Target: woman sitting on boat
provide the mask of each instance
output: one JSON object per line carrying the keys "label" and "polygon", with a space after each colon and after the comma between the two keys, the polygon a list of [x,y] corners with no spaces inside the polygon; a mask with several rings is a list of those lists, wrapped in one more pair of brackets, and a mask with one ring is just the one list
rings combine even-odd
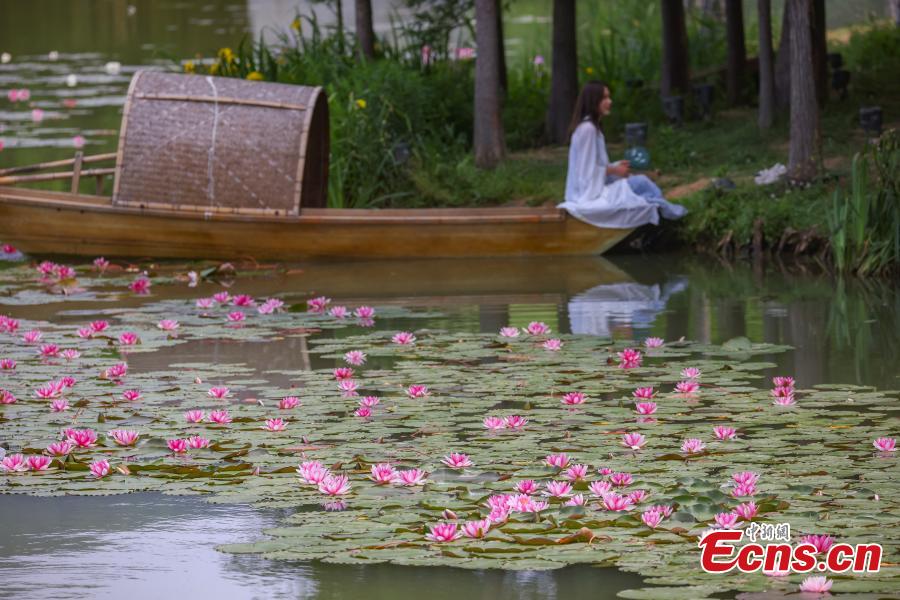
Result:
{"label": "woman sitting on boat", "polygon": [[660,215],[669,219],[678,219],[688,212],[684,207],[665,200],[659,187],[647,175],[631,175],[628,161],[609,162],[602,127],[602,118],[610,113],[612,102],[608,86],[599,81],[588,81],[577,98],[570,131],[570,150],[564,202],[558,206],[577,218],[598,227],[621,228],[633,228],[649,223],[658,224]]}

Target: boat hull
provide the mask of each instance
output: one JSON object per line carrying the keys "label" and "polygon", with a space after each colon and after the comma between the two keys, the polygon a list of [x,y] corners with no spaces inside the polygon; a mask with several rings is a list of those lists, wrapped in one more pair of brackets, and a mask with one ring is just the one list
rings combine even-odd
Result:
{"label": "boat hull", "polygon": [[300,216],[267,217],[233,214],[157,210],[114,206],[104,197],[0,186],[0,239],[30,254],[67,254],[95,256],[178,258],[244,258],[292,260],[315,258],[442,258],[602,254],[629,234],[631,229],[603,229],[589,226],[554,208],[417,209],[360,210],[304,209]]}

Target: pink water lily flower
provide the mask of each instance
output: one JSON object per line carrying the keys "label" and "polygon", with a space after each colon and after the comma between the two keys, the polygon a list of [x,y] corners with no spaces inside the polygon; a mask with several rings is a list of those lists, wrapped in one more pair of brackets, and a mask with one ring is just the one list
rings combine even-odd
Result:
{"label": "pink water lily flower", "polygon": [[102,478],[109,474],[110,470],[110,463],[104,459],[93,462],[89,465],[89,469],[92,475],[96,478]]}
{"label": "pink water lily flower", "polygon": [[331,299],[324,296],[323,296],[307,300],[308,312],[321,313],[325,311],[327,307],[331,302]]}
{"label": "pink water lily flower", "polygon": [[321,462],[313,460],[314,461],[305,461],[298,466],[297,471],[306,482],[312,485],[317,485],[323,481],[331,473],[327,468],[323,466]]}
{"label": "pink water lily flower", "polygon": [[609,511],[620,512],[630,510],[633,506],[630,500],[626,497],[610,492],[602,497],[604,508]]}
{"label": "pink water lily flower", "polygon": [[15,370],[17,365],[17,361],[13,359],[2,359],[0,362],[0,369],[5,370]]}
{"label": "pink water lily flower", "polygon": [[649,493],[645,490],[641,489],[637,489],[632,491],[628,493],[626,497],[634,504],[638,504],[644,501],[649,497]]}
{"label": "pink water lily flower", "polygon": [[201,298],[196,300],[195,305],[197,308],[206,309],[212,308],[214,303],[214,299],[210,298]]}
{"label": "pink water lily flower", "polygon": [[780,387],[795,388],[795,381],[793,377],[778,376],[773,378],[773,386],[777,388]]}
{"label": "pink water lily flower", "polygon": [[827,593],[832,588],[833,581],[823,576],[808,576],[799,585],[800,592],[823,594]]}
{"label": "pink water lily flower", "polygon": [[416,468],[408,470],[401,470],[397,471],[397,479],[395,483],[406,486],[424,485],[428,473]]}
{"label": "pink water lily flower", "polygon": [[344,354],[344,360],[349,364],[356,366],[362,365],[366,362],[367,356],[364,352],[358,350],[354,350],[348,352]]}
{"label": "pink water lily flower", "polygon": [[47,470],[52,462],[52,458],[47,456],[35,455],[27,457],[27,465],[29,470],[34,471],[42,471]]}
{"label": "pink water lily flower", "polygon": [[71,442],[67,441],[61,441],[52,443],[48,446],[46,450],[51,456],[55,456],[60,457],[68,455],[72,450],[74,446]]}
{"label": "pink water lily flower", "polygon": [[532,336],[545,335],[550,333],[551,329],[546,324],[542,322],[532,321],[524,328],[525,332]]}
{"label": "pink water lily flower", "polygon": [[391,339],[393,343],[400,345],[410,345],[415,343],[416,339],[415,335],[409,332],[400,332],[393,335]]}
{"label": "pink water lily flower", "polygon": [[318,483],[318,488],[320,492],[332,496],[343,495],[349,493],[351,485],[347,476],[345,475],[327,475],[323,480]]}
{"label": "pink water lily flower", "polygon": [[653,402],[640,402],[635,405],[635,410],[638,414],[643,415],[651,415],[655,413],[657,409],[657,404]]}
{"label": "pink water lily flower", "polygon": [[58,356],[61,349],[58,345],[54,344],[44,344],[40,346],[39,352],[42,356],[46,358],[50,358]]}
{"label": "pink water lily flower", "polygon": [[834,539],[829,535],[821,534],[819,535],[805,535],[800,538],[800,542],[813,545],[816,553],[828,554],[827,553],[834,543]]}
{"label": "pink water lily flower", "polygon": [[661,522],[663,518],[660,512],[651,508],[644,511],[641,515],[641,519],[648,527],[652,528],[656,528]]}
{"label": "pink water lily flower", "polygon": [[744,520],[749,521],[755,517],[758,511],[758,507],[752,500],[748,502],[739,504],[732,511],[736,513]]}
{"label": "pink water lily flower", "polygon": [[209,418],[211,422],[218,424],[227,424],[232,422],[232,419],[228,411],[223,409],[224,410],[214,410],[209,413]]}
{"label": "pink water lily flower", "polygon": [[734,428],[726,426],[715,426],[713,429],[714,435],[717,439],[722,441],[731,440],[735,439],[736,435],[736,431]]}
{"label": "pink water lily flower", "polygon": [[186,438],[187,446],[192,449],[204,449],[209,447],[211,443],[210,439],[197,435],[193,436]]}
{"label": "pink water lily flower", "polygon": [[376,312],[374,308],[370,306],[360,306],[354,310],[354,316],[360,319],[371,319],[375,316]]}
{"label": "pink water lily flower", "polygon": [[646,438],[642,434],[636,433],[628,433],[623,435],[621,445],[632,450],[638,450],[642,448],[646,445]]}
{"label": "pink water lily flower", "polygon": [[780,396],[773,399],[773,405],[780,406],[792,406],[796,405],[796,400],[793,394],[786,396]]}
{"label": "pink water lily flower", "polygon": [[74,377],[69,376],[65,376],[61,378],[55,383],[62,389],[74,387],[77,381]]}
{"label": "pink water lily flower", "polygon": [[632,396],[637,399],[648,400],[653,398],[655,394],[655,391],[653,387],[639,387],[632,392]]}
{"label": "pink water lily flower", "polygon": [[389,484],[395,482],[399,476],[396,469],[389,463],[380,463],[371,466],[370,471],[370,479],[379,485]]}
{"label": "pink water lily flower", "polygon": [[490,430],[499,430],[505,428],[506,426],[504,419],[494,416],[488,416],[483,419],[483,423],[486,428]]}
{"label": "pink water lily flower", "polygon": [[760,476],[758,473],[751,471],[740,471],[732,474],[732,480],[735,485],[757,484]]}
{"label": "pink water lily flower", "polygon": [[274,432],[282,431],[286,429],[286,424],[283,419],[279,418],[271,418],[266,420],[264,426],[263,424],[262,429],[269,431]]}
{"label": "pink water lily flower", "polygon": [[643,345],[649,349],[662,347],[664,344],[664,339],[657,337],[649,337],[644,340]]}
{"label": "pink water lily flower", "polygon": [[227,320],[232,323],[238,323],[243,322],[246,318],[246,314],[241,311],[232,311],[227,314]]}
{"label": "pink water lily flower", "polygon": [[346,379],[350,379],[353,377],[354,373],[353,369],[349,367],[341,367],[333,369],[333,375],[334,379],[339,381]]}
{"label": "pink water lily flower", "polygon": [[732,491],[732,496],[736,498],[741,498],[750,496],[754,496],[757,492],[756,484],[751,483],[742,483],[735,486]]}
{"label": "pink water lily flower", "polygon": [[467,537],[476,539],[483,538],[487,533],[493,523],[488,519],[481,519],[483,520],[469,521],[463,524],[462,529],[462,534]]}
{"label": "pink water lily flower", "polygon": [[576,494],[567,500],[564,504],[564,506],[585,506],[587,502],[586,497],[582,494]]}
{"label": "pink water lily flower", "polygon": [[540,486],[533,480],[524,480],[517,482],[514,488],[518,493],[523,494],[533,494],[537,492]]}
{"label": "pink water lily flower", "polygon": [[589,473],[589,469],[588,465],[582,464],[576,464],[568,467],[562,474],[563,478],[570,481],[576,481],[585,479]]}
{"label": "pink water lily flower", "polygon": [[209,388],[207,394],[211,397],[217,399],[224,399],[230,396],[230,391],[228,387],[220,386]]}
{"label": "pink water lily flower", "polygon": [[697,438],[689,438],[683,441],[681,448],[681,451],[688,454],[692,454],[702,452],[705,448],[705,443],[701,440]]}
{"label": "pink water lily flower", "polygon": [[562,404],[570,406],[574,406],[583,404],[585,402],[586,398],[585,394],[581,392],[569,392],[564,394],[560,400]]}
{"label": "pink water lily flower", "polygon": [[256,306],[256,301],[252,296],[244,294],[235,295],[232,299],[232,305],[242,307]]}
{"label": "pink water lily flower", "polygon": [[571,495],[572,491],[572,484],[566,481],[550,481],[546,483],[546,488],[543,494],[547,496],[556,497],[565,497]]}
{"label": "pink water lily flower", "polygon": [[51,401],[50,410],[53,412],[64,412],[70,408],[67,399],[63,398],[58,398]]}
{"label": "pink water lily flower", "polygon": [[299,398],[294,396],[288,396],[282,398],[279,402],[279,409],[283,410],[287,410],[295,408],[301,405],[301,402]]}
{"label": "pink water lily flower", "polygon": [[353,412],[354,416],[366,419],[372,417],[372,411],[370,407],[366,406],[360,406]]}
{"label": "pink water lily flower", "polygon": [[185,420],[189,423],[198,423],[203,421],[205,417],[205,413],[201,410],[190,410],[186,412],[185,411],[184,416]]}
{"label": "pink water lily flower", "polygon": [[344,319],[350,314],[348,310],[345,306],[334,306],[327,312],[331,317],[339,319]]}
{"label": "pink water lily flower", "polygon": [[36,388],[34,393],[35,397],[43,399],[50,399],[58,397],[62,394],[64,387],[59,381],[50,381]]}
{"label": "pink water lily flower", "polygon": [[257,312],[262,315],[266,315],[282,311],[284,306],[284,302],[282,300],[273,298],[268,299],[262,304],[257,308]]}
{"label": "pink water lily flower", "polygon": [[109,437],[111,437],[115,443],[121,446],[131,446],[135,444],[139,437],[139,432],[133,430],[116,429],[118,430],[112,430],[108,432]]}
{"label": "pink water lily flower", "polygon": [[610,482],[606,481],[595,481],[590,483],[589,489],[594,496],[598,497],[602,497],[611,492],[612,486]]}
{"label": "pink water lily flower", "polygon": [[129,401],[136,401],[142,398],[142,392],[138,389],[131,389],[129,390],[125,390],[122,394],[122,399]]}
{"label": "pink water lily flower", "polygon": [[160,330],[169,332],[174,331],[178,329],[180,325],[178,321],[170,319],[165,319],[158,322],[157,326]]}
{"label": "pink water lily flower", "polygon": [[212,296],[213,300],[220,305],[228,304],[231,300],[231,296],[227,291],[223,291],[217,293]]}
{"label": "pink water lily flower", "polygon": [[649,508],[658,511],[666,518],[670,518],[674,510],[672,506],[668,505],[655,505]]}
{"label": "pink water lily flower", "polygon": [[520,330],[516,327],[502,327],[499,332],[499,336],[507,338],[517,338],[520,334]]}
{"label": "pink water lily flower", "polygon": [[739,515],[733,512],[726,513],[717,513],[714,517],[715,523],[719,528],[728,529],[732,529],[737,523]]}
{"label": "pink water lily flower", "polygon": [[104,331],[109,327],[109,323],[104,320],[98,320],[90,323],[89,326],[92,331],[96,334],[102,333]]}
{"label": "pink water lily flower", "polygon": [[19,453],[6,456],[0,462],[0,468],[5,472],[23,472],[28,470],[28,466],[24,455]]}
{"label": "pink water lily flower", "polygon": [[468,455],[461,453],[450,453],[442,459],[442,463],[451,468],[456,469],[461,469],[467,467],[473,466],[474,464],[471,460]]}
{"label": "pink water lily flower", "polygon": [[343,397],[354,397],[359,395],[357,391],[359,387],[358,383],[352,379],[343,379],[338,382],[338,388],[342,393]]}
{"label": "pink water lily flower", "polygon": [[675,386],[675,391],[679,394],[687,396],[696,394],[700,389],[700,384],[693,380],[685,380],[678,382]]}
{"label": "pink water lily flower", "polygon": [[97,433],[93,430],[89,429],[67,429],[65,432],[67,440],[79,448],[90,448],[96,446],[98,439]]}
{"label": "pink water lily flower", "polygon": [[17,399],[14,394],[4,389],[0,389],[0,404],[7,405],[16,403]]}
{"label": "pink water lily flower", "polygon": [[427,386],[425,385],[414,384],[409,386],[407,390],[407,395],[411,398],[421,398],[425,397],[430,396],[430,392]]}
{"label": "pink water lily flower", "polygon": [[59,355],[67,361],[71,361],[76,359],[81,356],[81,352],[77,350],[73,349],[65,349]]}
{"label": "pink water lily flower", "polygon": [[640,351],[631,348],[627,348],[617,354],[620,360],[619,368],[628,369],[640,367],[642,362],[642,355]]}
{"label": "pink water lily flower", "polygon": [[121,345],[135,345],[140,343],[140,339],[136,333],[132,332],[125,332],[119,335],[118,340]]}
{"label": "pink water lily flower", "polygon": [[609,478],[611,484],[616,486],[621,487],[627,486],[633,483],[633,477],[629,473],[621,472],[615,472],[610,475]]}
{"label": "pink water lily flower", "polygon": [[80,338],[87,339],[93,337],[94,331],[88,327],[83,328],[79,328],[76,333]]}
{"label": "pink water lily flower", "polygon": [[439,523],[430,527],[430,533],[426,534],[426,539],[437,543],[450,542],[458,539],[461,535],[461,533],[457,531],[457,525],[454,521],[449,523]]}
{"label": "pink water lily flower", "polygon": [[693,367],[689,367],[682,370],[680,374],[684,378],[690,380],[695,380],[700,378],[702,373],[701,373],[700,369]]}
{"label": "pink water lily flower", "polygon": [[380,398],[375,396],[366,396],[361,398],[359,402],[361,406],[369,408],[373,408],[380,403]]}
{"label": "pink water lily flower", "polygon": [[96,270],[102,273],[109,267],[109,261],[103,257],[98,257],[93,260],[93,264]]}
{"label": "pink water lily flower", "polygon": [[24,333],[22,337],[24,342],[29,344],[33,344],[39,342],[44,334],[38,330],[32,330]]}
{"label": "pink water lily flower", "polygon": [[19,321],[3,315],[0,315],[0,332],[5,332],[11,334],[15,334],[19,327]]}
{"label": "pink water lily flower", "polygon": [[115,381],[120,380],[126,376],[128,368],[126,363],[119,363],[104,370],[103,375],[106,379],[114,380]]}
{"label": "pink water lily flower", "polygon": [[151,281],[145,277],[139,277],[130,283],[128,287],[134,294],[141,295],[145,295],[149,293],[151,285]]}
{"label": "pink water lily flower", "polygon": [[177,454],[186,453],[188,449],[187,440],[178,438],[180,439],[173,439],[167,440],[167,446],[172,452]]}
{"label": "pink water lily flower", "polygon": [[896,439],[888,437],[880,437],[873,441],[873,445],[878,451],[883,452],[892,452],[896,451]]}
{"label": "pink water lily flower", "polygon": [[523,429],[528,422],[528,419],[524,417],[517,415],[511,415],[504,418],[504,422],[507,428],[514,429]]}
{"label": "pink water lily flower", "polygon": [[555,339],[550,339],[544,342],[542,345],[543,348],[549,351],[559,351],[562,347],[564,345],[562,341],[554,338]]}
{"label": "pink water lily flower", "polygon": [[86,140],[83,136],[79,135],[72,136],[72,144],[74,148],[78,149],[82,148],[85,144]]}
{"label": "pink water lily flower", "polygon": [[559,469],[563,469],[567,467],[570,460],[566,453],[562,453],[546,455],[545,461],[548,466],[553,467]]}

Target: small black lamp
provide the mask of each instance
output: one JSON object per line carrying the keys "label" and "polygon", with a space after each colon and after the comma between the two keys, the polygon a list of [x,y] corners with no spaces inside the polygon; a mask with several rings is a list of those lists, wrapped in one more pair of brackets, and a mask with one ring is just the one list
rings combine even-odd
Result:
{"label": "small black lamp", "polygon": [[693,87],[694,97],[697,104],[700,109],[701,115],[704,120],[708,120],[711,116],[711,112],[714,95],[714,86],[710,84],[698,84]]}
{"label": "small black lamp", "polygon": [[684,100],[682,96],[667,96],[662,98],[664,113],[671,123],[678,125],[682,124],[684,115]]}
{"label": "small black lamp", "polygon": [[876,137],[880,136],[882,129],[883,115],[881,107],[877,106],[861,107],[859,111],[860,127],[871,137]]}

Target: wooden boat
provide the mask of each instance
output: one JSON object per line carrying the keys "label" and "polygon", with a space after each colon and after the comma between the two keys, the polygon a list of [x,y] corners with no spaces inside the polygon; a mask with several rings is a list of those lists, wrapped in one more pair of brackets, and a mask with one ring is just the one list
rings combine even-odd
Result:
{"label": "wooden boat", "polygon": [[[124,107],[118,152],[24,167],[0,170],[0,239],[32,254],[74,254],[96,256],[302,260],[312,258],[440,258],[601,254],[628,235],[631,229],[599,229],[574,219],[555,207],[519,207],[432,209],[327,209],[326,204],[329,145],[328,106],[321,88],[143,71],[134,75]],[[82,180],[96,176],[98,192],[103,190],[103,177],[115,175],[112,197],[80,193]],[[28,189],[19,185],[62,178],[72,180],[71,192]],[[85,165],[115,160],[115,168],[81,168]],[[44,174],[33,171],[71,166],[72,171]]]}
{"label": "wooden boat", "polygon": [[0,239],[30,254],[69,254],[95,256],[198,258],[241,258],[296,260],[311,258],[438,258],[601,254],[630,234],[630,229],[600,229],[581,222],[554,208],[395,209],[373,210],[347,209],[302,209],[297,216],[263,216],[215,213],[211,214],[112,205],[109,197],[0,186]]}

